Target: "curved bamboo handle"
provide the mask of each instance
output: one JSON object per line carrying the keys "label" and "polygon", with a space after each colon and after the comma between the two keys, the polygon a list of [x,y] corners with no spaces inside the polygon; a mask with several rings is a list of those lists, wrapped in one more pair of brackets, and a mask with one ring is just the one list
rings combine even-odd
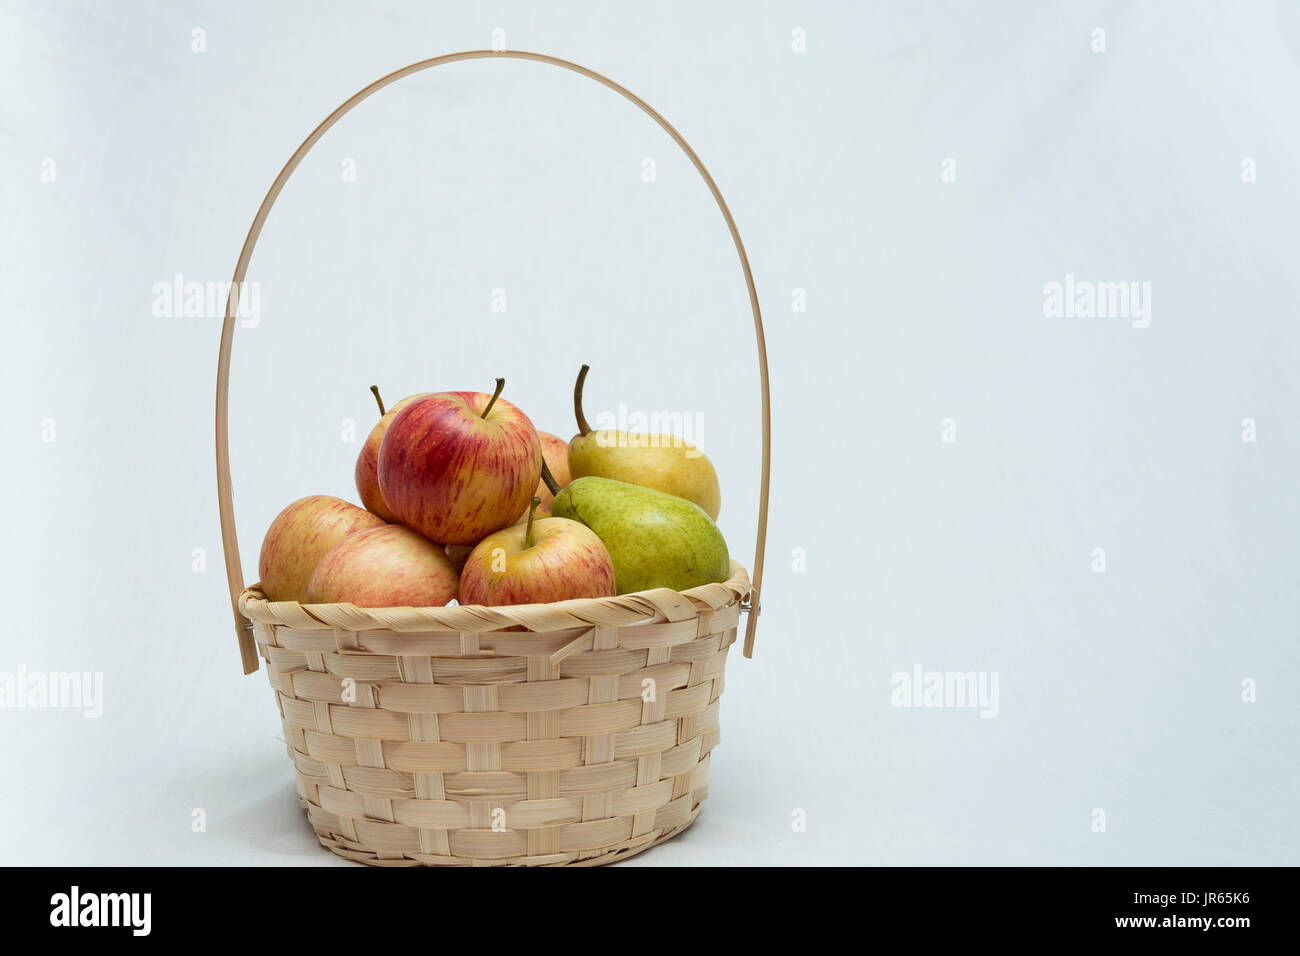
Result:
{"label": "curved bamboo handle", "polygon": [[738,254],[750,300],[756,335],[761,385],[762,453],[759,511],[744,657],[752,657],[764,560],[769,488],[770,452],[770,414],[767,357],[760,308],[750,265],[737,227],[725,201],[708,170],[679,132],[645,101],[609,78],[572,62],[542,54],[520,51],[475,50],[453,53],[413,63],[379,79],[350,97],[313,130],[285,164],[259,207],[243,245],[234,274],[221,335],[216,396],[216,454],[220,519],[229,589],[245,674],[257,670],[258,661],[250,623],[239,611],[238,599],[244,588],[234,518],[228,442],[228,400],[231,351],[238,306],[238,298],[257,239],[273,205],[292,173],[319,139],[348,112],[377,91],[409,75],[452,62],[477,59],[519,59],[548,64],[586,76],[626,98],[658,123],[691,161],[710,190],[726,222]]}

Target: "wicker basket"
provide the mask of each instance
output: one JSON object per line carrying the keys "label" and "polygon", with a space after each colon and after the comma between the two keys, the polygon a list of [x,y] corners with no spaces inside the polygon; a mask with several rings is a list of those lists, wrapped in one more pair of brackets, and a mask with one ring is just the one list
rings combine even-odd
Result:
{"label": "wicker basket", "polygon": [[[216,429],[219,503],[228,581],[245,674],[258,669],[258,652],[266,660],[303,806],[323,846],[344,857],[376,865],[591,865],[618,861],[674,836],[693,822],[707,793],[709,757],[719,738],[718,714],[726,656],[737,635],[740,612],[749,611],[744,654],[752,656],[766,530],[770,436],[766,353],[757,296],[739,231],[713,179],[682,136],[644,101],[604,76],[567,61],[522,51],[465,51],[415,63],[382,78],[351,97],[312,132],[282,169],[259,209],[238,260],[223,326],[218,371]],[[302,158],[334,123],[372,93],[412,73],[464,59],[525,59],[578,72],[621,94],[657,121],[699,170],[727,222],[744,272],[757,336],[762,405],[762,470],[753,581],[734,560],[728,581],[681,592],[659,589],[614,597],[511,607],[366,608],[267,601],[258,585],[245,589],[235,530],[228,443],[229,365],[239,294],[258,237],[275,199]]]}

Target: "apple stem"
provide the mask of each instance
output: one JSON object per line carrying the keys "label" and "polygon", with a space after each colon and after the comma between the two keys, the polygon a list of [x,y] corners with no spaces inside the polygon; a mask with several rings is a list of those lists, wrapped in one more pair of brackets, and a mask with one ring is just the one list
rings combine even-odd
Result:
{"label": "apple stem", "polygon": [[496,388],[491,398],[481,414],[481,418],[486,419],[490,411],[501,394],[504,388],[505,382],[505,378],[496,378]]}
{"label": "apple stem", "polygon": [[576,381],[574,391],[574,407],[579,433],[583,436],[590,434],[592,430],[585,417],[582,405],[582,396],[585,379],[589,370],[589,365],[583,363]]}
{"label": "apple stem", "polygon": [[525,535],[525,549],[533,547],[533,528],[536,511],[541,502],[540,497],[534,496],[531,501]]}
{"label": "apple stem", "polygon": [[561,489],[550,470],[544,457],[542,458],[542,479],[553,496],[559,493]]}
{"label": "apple stem", "polygon": [[386,409],[378,388],[376,385],[371,385],[370,389],[373,394],[378,405],[381,417],[386,413]]}

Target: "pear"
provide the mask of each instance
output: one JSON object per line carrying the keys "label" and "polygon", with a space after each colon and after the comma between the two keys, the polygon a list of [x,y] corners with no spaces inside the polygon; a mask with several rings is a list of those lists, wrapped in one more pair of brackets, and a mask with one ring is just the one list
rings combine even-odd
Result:
{"label": "pear", "polygon": [[701,508],[691,501],[638,485],[596,476],[578,477],[556,494],[552,504],[552,515],[577,520],[595,532],[604,543],[612,558],[617,594],[663,587],[678,591],[727,580],[730,564],[727,545],[717,526]]}
{"label": "pear", "polygon": [[579,431],[569,444],[568,463],[572,477],[596,476],[642,486],[692,501],[703,509],[711,519],[716,520],[720,511],[720,490],[717,474],[709,459],[694,445],[677,436],[639,433],[605,429],[592,430],[582,410],[582,390],[589,366],[583,365],[575,385],[574,405]]}

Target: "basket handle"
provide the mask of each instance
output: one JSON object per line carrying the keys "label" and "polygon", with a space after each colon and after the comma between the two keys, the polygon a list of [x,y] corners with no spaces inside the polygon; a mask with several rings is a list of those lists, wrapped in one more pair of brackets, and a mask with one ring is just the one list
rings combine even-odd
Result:
{"label": "basket handle", "polygon": [[765,340],[759,304],[751,269],[736,223],[713,178],[691,146],[667,120],[642,99],[609,78],[576,63],[543,54],[521,51],[474,50],[454,53],[419,61],[382,77],[349,98],[314,129],[284,165],[258,209],[240,253],[227,302],[220,344],[216,399],[216,455],[220,521],[229,589],[244,673],[257,671],[258,660],[250,623],[241,613],[237,604],[244,585],[234,518],[228,437],[228,401],[231,352],[241,288],[259,235],[274,203],[293,172],[315,144],[335,123],[372,94],[411,74],[453,62],[478,59],[518,59],[548,64],[586,76],[626,98],[655,120],[688,157],[709,188],[730,231],[744,275],[753,316],[757,344],[761,391],[762,454],[759,511],[744,656],[752,657],[764,560],[769,490],[770,450],[770,414],[768,373]]}

